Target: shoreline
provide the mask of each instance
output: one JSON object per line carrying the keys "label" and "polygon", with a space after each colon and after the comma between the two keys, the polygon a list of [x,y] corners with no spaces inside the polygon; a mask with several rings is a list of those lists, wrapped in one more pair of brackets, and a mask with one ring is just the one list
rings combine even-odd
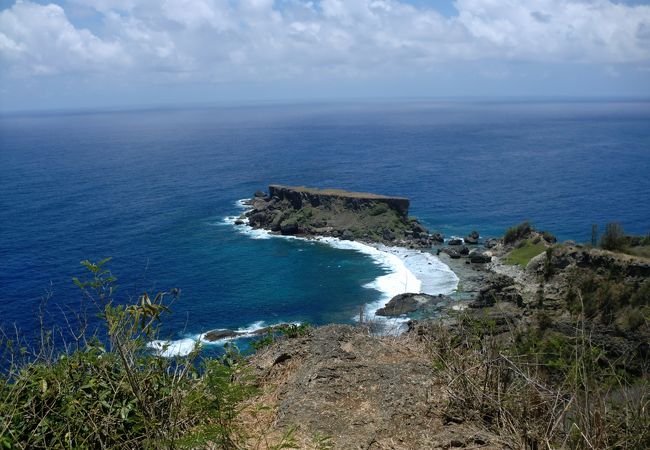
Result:
{"label": "shoreline", "polygon": [[[224,217],[221,223],[232,227],[235,231],[252,239],[267,239],[276,238],[315,242],[319,242],[334,248],[359,252],[365,254],[377,265],[388,271],[362,287],[379,292],[378,300],[363,304],[363,320],[380,327],[382,334],[399,334],[407,330],[407,323],[413,319],[407,315],[394,317],[376,315],[377,311],[385,306],[394,296],[404,293],[421,293],[433,295],[450,295],[455,293],[460,285],[465,285],[465,279],[452,268],[454,260],[442,257],[429,250],[417,249],[351,240],[346,240],[329,236],[319,236],[307,237],[277,234],[265,229],[251,227],[248,223],[248,218],[242,216],[251,209],[247,199],[236,200],[235,205],[242,210],[242,214]],[[220,345],[237,339],[255,337],[263,330],[288,322],[268,323],[264,321],[257,321],[234,330],[216,329],[172,340],[157,340],[149,343],[148,347],[164,357],[186,356],[198,345]],[[234,331],[234,335],[214,340],[207,340],[205,335],[216,331]],[[452,309],[461,309],[465,307],[463,299],[459,297],[458,304],[448,305]],[[349,319],[357,324],[361,318],[358,314]]]}
{"label": "shoreline", "polygon": [[[457,274],[434,253],[425,249],[390,246],[380,242],[367,242],[343,239],[330,236],[311,236],[307,237],[275,233],[269,230],[250,226],[246,213],[252,210],[248,199],[240,199],[234,204],[244,211],[238,216],[226,216],[224,223],[232,226],[241,233],[249,236],[253,239],[261,239],[280,238],[323,243],[335,248],[360,252],[370,257],[375,263],[389,272],[364,285],[364,287],[378,291],[382,294],[378,300],[365,304],[367,318],[370,311],[372,315],[371,322],[400,324],[399,330],[411,319],[407,317],[387,317],[376,315],[376,311],[385,306],[394,296],[404,293],[423,293],[433,295],[449,295],[456,291],[460,280]],[[352,320],[358,321],[360,317],[356,316]]]}

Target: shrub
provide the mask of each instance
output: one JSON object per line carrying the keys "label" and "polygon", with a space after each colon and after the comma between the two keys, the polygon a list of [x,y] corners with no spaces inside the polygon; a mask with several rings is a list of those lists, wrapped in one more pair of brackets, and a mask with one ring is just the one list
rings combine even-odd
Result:
{"label": "shrub", "polygon": [[505,234],[503,239],[505,244],[511,244],[515,242],[528,236],[534,229],[528,221],[525,221],[521,223],[508,229]]}
{"label": "shrub", "polygon": [[611,222],[606,225],[605,233],[602,236],[600,245],[604,249],[612,251],[618,250],[622,250],[626,244],[626,240],[623,228],[621,224],[617,222]]}
{"label": "shrub", "polygon": [[540,318],[540,328],[511,329],[510,336],[515,341],[494,334],[491,326],[480,327],[481,321],[460,320],[452,332],[441,324],[429,343],[436,375],[447,388],[448,398],[445,417],[454,422],[473,420],[499,434],[503,448],[563,448],[582,449],[605,448],[650,448],[650,418],[646,410],[650,395],[646,380],[630,380],[610,365],[603,364],[602,351],[590,339],[582,322],[573,323],[574,334],[567,335],[545,331],[549,326],[547,318]]}
{"label": "shrub", "polygon": [[186,357],[162,358],[148,348],[147,343],[158,337],[161,316],[169,311],[169,306],[179,293],[176,289],[150,296],[145,292],[136,304],[120,305],[114,299],[116,279],[105,266],[108,260],[97,263],[83,262],[90,275],[86,280],[74,279],[88,301],[96,306],[104,328],[105,342],[86,335],[84,329],[77,335],[76,345],[68,346],[57,352],[52,349],[51,331],[44,331],[41,347],[24,363],[15,362],[27,350],[0,333],[0,341],[6,350],[5,372],[0,377],[0,448],[10,449],[97,448],[177,448],[184,445],[217,448],[235,448],[243,433],[235,424],[241,401],[254,393],[253,381],[235,347],[229,348],[223,358],[198,361],[198,347]]}

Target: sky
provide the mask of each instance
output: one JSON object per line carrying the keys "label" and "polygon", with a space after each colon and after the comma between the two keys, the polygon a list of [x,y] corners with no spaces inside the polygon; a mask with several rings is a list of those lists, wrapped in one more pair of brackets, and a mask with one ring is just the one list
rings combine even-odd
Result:
{"label": "sky", "polygon": [[580,97],[650,97],[650,1],[578,0],[83,0],[44,1],[0,0],[0,112],[178,104],[411,98]]}

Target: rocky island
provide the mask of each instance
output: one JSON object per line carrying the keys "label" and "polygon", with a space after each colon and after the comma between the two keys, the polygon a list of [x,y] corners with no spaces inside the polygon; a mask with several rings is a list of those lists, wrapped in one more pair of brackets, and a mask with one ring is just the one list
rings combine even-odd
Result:
{"label": "rocky island", "polygon": [[416,218],[408,216],[410,201],[405,198],[333,189],[321,189],[302,187],[293,187],[273,184],[269,186],[268,194],[261,191],[256,192],[254,197],[245,203],[251,208],[239,218],[239,223],[247,222],[252,228],[260,228],[284,235],[293,235],[305,237],[328,236],[344,239],[415,248],[429,248],[435,243],[443,243],[443,236],[439,233],[431,234]]}

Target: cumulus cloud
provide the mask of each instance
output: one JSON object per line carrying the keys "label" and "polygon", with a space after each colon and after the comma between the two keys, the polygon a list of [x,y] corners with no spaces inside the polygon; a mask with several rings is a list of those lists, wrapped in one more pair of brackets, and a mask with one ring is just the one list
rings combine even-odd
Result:
{"label": "cumulus cloud", "polygon": [[625,5],[605,0],[456,0],[457,15],[445,17],[432,8],[416,7],[401,0],[241,0],[68,0],[81,8],[90,8],[101,18],[92,30],[76,27],[61,6],[20,1],[0,12],[0,59],[12,73],[46,74],[76,72],[139,73],[186,79],[227,80],[336,76],[371,76],[376,73],[434,70],[445,63],[461,63],[470,61],[521,62],[595,63],[610,67],[617,64],[649,65],[650,59],[650,7]]}
{"label": "cumulus cloud", "polygon": [[102,71],[127,66],[130,62],[130,56],[124,50],[120,41],[114,40],[105,40],[101,39],[88,30],[75,28],[67,18],[63,9],[56,4],[42,5],[27,2],[18,2],[11,8],[0,12],[0,57],[5,66],[21,75],[26,74],[44,75],[78,71]]}

